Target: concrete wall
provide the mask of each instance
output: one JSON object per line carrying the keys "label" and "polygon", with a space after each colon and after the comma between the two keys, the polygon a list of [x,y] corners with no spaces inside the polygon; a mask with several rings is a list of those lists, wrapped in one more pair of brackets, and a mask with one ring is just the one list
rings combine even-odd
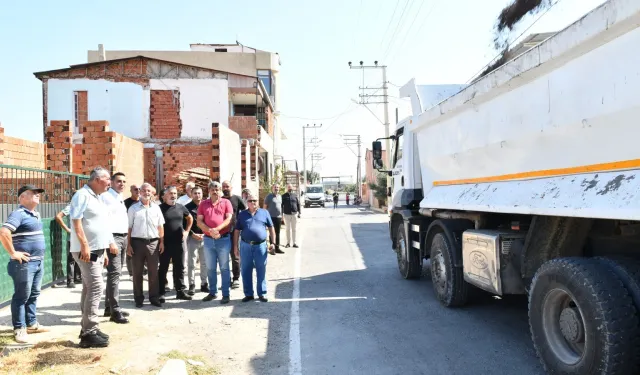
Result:
{"label": "concrete wall", "polygon": [[181,138],[200,138],[211,139],[211,123],[218,123],[224,127],[228,127],[229,106],[228,103],[228,81],[220,79],[150,79],[150,86],[151,90],[178,90],[180,103],[180,118],[182,122]]}
{"label": "concrete wall", "polygon": [[87,91],[88,109],[88,120],[104,120],[108,121],[112,130],[132,138],[140,138],[148,136],[149,112],[150,95],[149,90],[138,84],[126,82],[113,82],[102,79],[95,80],[89,79],[49,79],[48,83],[47,102],[48,119],[55,120],[74,119],[74,91]]}
{"label": "concrete wall", "polygon": [[[116,156],[113,169],[114,172],[121,172],[125,174],[128,186],[134,183],[139,185],[144,182],[144,168],[143,164],[144,157],[143,144],[135,140],[116,133],[114,138]],[[127,188],[124,193],[125,197],[130,197],[130,190]]]}
{"label": "concrete wall", "polygon": [[219,127],[220,149],[220,181],[230,180],[233,188],[233,194],[237,194],[240,195],[242,188],[241,175],[242,177],[241,162],[241,145],[239,135],[233,131],[227,128]]}

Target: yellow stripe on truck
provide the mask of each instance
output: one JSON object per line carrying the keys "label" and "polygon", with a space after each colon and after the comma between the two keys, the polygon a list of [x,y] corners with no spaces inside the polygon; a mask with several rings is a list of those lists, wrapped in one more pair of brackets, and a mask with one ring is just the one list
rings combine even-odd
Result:
{"label": "yellow stripe on truck", "polygon": [[452,180],[442,180],[433,182],[433,186],[441,186],[467,184],[475,184],[479,183],[496,182],[524,179],[531,179],[567,175],[610,171],[632,169],[640,168],[640,159],[632,159],[634,160],[619,161],[615,162],[595,164],[583,166],[564,168],[542,170],[484,177]]}

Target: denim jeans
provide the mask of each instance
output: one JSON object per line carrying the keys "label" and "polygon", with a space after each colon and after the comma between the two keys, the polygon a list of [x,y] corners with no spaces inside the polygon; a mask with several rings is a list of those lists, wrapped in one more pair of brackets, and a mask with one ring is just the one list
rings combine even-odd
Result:
{"label": "denim jeans", "polygon": [[210,294],[215,295],[217,291],[217,266],[219,265],[221,274],[222,292],[223,297],[230,295],[230,275],[229,262],[231,246],[231,239],[229,234],[216,240],[207,236],[204,237],[204,241],[205,257],[207,269],[207,273],[209,284]]}
{"label": "denim jeans", "polygon": [[254,245],[241,241],[240,246],[241,273],[242,275],[243,289],[245,296],[253,296],[253,280],[252,276],[254,267],[256,270],[256,287],[258,296],[262,296],[266,294],[266,280],[265,276],[266,272],[267,256],[267,250],[266,241],[260,244]]}
{"label": "denim jeans", "polygon": [[36,305],[37,299],[40,294],[42,277],[43,277],[43,260],[37,260],[21,263],[14,260],[10,260],[7,267],[8,273],[13,278],[14,288],[14,292],[11,303],[12,322],[14,329],[24,328],[27,326],[32,326],[37,322],[36,315]]}

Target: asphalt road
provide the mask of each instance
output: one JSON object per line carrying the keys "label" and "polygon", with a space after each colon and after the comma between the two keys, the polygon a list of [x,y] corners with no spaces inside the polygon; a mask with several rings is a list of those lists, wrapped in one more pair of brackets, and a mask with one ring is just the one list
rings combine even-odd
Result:
{"label": "asphalt road", "polygon": [[[424,269],[422,278],[418,280],[403,280],[398,272],[395,255],[391,248],[387,227],[387,216],[347,206],[337,208],[312,208],[304,210],[299,266],[296,270],[299,282],[279,284],[274,293],[277,299],[291,299],[298,288],[299,298],[289,315],[289,374],[514,374],[523,375],[543,373],[532,347],[527,320],[526,300],[522,298],[497,299],[486,295],[476,296],[470,305],[461,309],[446,309],[434,298],[428,268]],[[269,340],[281,355],[286,351],[286,329],[282,326]],[[272,373],[286,373],[283,366]],[[296,261],[291,262],[294,271]]]}

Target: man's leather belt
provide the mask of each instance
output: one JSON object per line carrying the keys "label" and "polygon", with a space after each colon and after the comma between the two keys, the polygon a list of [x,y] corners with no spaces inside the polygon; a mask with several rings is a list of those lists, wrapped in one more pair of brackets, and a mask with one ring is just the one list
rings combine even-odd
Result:
{"label": "man's leather belt", "polygon": [[267,240],[266,239],[261,241],[247,241],[243,239],[242,240],[242,241],[248,244],[253,245],[258,245],[263,243]]}
{"label": "man's leather belt", "polygon": [[[219,239],[222,238],[228,237],[230,234],[230,232],[227,232],[229,233],[225,233],[224,235],[221,235]],[[214,238],[210,236],[205,234],[205,237],[212,238],[212,239]]]}
{"label": "man's leather belt", "polygon": [[129,234],[127,233],[112,233],[113,236],[121,237],[125,237]]}

